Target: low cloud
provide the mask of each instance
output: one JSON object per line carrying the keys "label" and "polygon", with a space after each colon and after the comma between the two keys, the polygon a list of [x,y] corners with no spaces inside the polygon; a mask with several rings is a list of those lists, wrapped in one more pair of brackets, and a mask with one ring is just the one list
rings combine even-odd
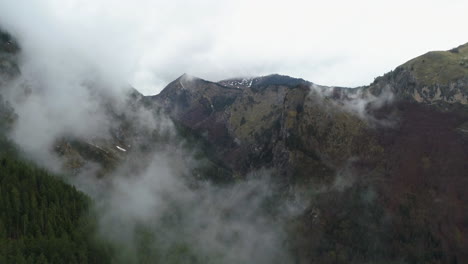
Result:
{"label": "low cloud", "polygon": [[[226,186],[218,186],[205,182],[194,183],[192,179],[183,177],[189,170],[186,163],[182,162],[187,156],[168,152],[154,154],[149,166],[141,173],[129,175],[115,175],[111,182],[112,187],[107,189],[105,197],[99,200],[97,211],[100,218],[100,235],[124,250],[121,257],[131,262],[139,262],[146,257],[138,249],[144,246],[150,248],[157,256],[152,257],[160,261],[171,261],[172,255],[176,250],[180,262],[223,263],[287,263],[291,261],[286,244],[287,237],[285,231],[287,220],[297,215],[301,210],[296,201],[288,203],[275,200],[274,187],[268,177],[268,172],[259,172],[255,175],[250,175],[249,180]],[[150,237],[149,244],[140,245],[141,230]]]}
{"label": "low cloud", "polygon": [[[390,6],[378,7],[371,1],[346,4],[293,1],[287,5],[279,1],[173,1],[169,2],[144,0],[121,2],[107,0],[97,1],[18,0],[0,2],[0,26],[14,35],[20,43],[19,65],[22,75],[2,89],[2,95],[13,107],[18,117],[10,136],[31,158],[43,166],[60,172],[62,161],[54,150],[56,140],[66,137],[92,142],[95,138],[108,139],[113,137],[110,132],[114,128],[113,115],[125,114],[141,128],[175,134],[170,121],[142,108],[129,113],[125,113],[128,90],[131,85],[146,94],[156,94],[168,83],[184,72],[212,80],[242,76],[263,75],[277,72],[308,79],[317,83],[352,86],[369,83],[371,79],[415,55],[434,49],[449,49],[465,41],[463,34],[453,34],[464,31],[466,1],[456,1],[449,6],[443,1],[434,1],[434,6],[423,2],[392,2]],[[96,179],[100,164],[88,163],[72,181],[95,199],[101,236],[122,248],[122,258],[137,263],[143,255],[137,254],[147,247],[148,254],[157,253],[156,259],[166,259],[179,256],[198,259],[201,263],[291,263],[285,242],[286,236],[283,228],[288,219],[300,213],[304,205],[301,201],[277,201],[274,196],[275,187],[265,171],[248,177],[248,179],[225,187],[191,180],[191,169],[197,165],[189,152],[177,145],[159,149],[146,156],[131,156],[107,179]],[[367,111],[369,107],[379,107],[393,100],[391,93],[375,96],[358,90],[339,103],[343,108],[367,120],[376,121]],[[413,16],[422,6],[427,19],[415,20]],[[335,188],[345,188],[354,182],[337,182]],[[318,93],[326,97],[331,95],[330,91],[320,88]],[[110,104],[114,113],[108,113]],[[416,27],[420,34],[413,34]]]}
{"label": "low cloud", "polygon": [[[106,148],[93,141],[110,142],[119,141],[120,125],[117,117],[130,121],[136,131],[126,138],[122,137],[125,145],[114,145],[127,149],[116,170],[103,177],[97,177],[103,166],[96,162],[86,162],[69,181],[92,197],[95,202],[94,210],[98,218],[99,227],[97,235],[117,248],[117,259],[125,263],[139,263],[146,259],[169,261],[175,259],[180,263],[191,263],[195,259],[202,263],[286,263],[291,261],[287,245],[287,236],[285,230],[288,219],[299,214],[303,208],[298,200],[276,200],[276,188],[268,176],[268,172],[258,172],[246,176],[247,180],[221,186],[204,181],[197,181],[192,169],[203,165],[193,158],[192,150],[185,148],[169,119],[137,104],[129,104],[129,85],[117,85],[115,80],[106,81],[111,76],[87,59],[67,52],[61,45],[44,46],[40,52],[24,44],[20,58],[21,75],[2,89],[2,93],[14,108],[18,118],[11,131],[10,136],[26,154],[40,165],[63,173],[63,159],[56,151],[56,144],[62,139],[77,140],[106,152]],[[168,143],[157,145],[148,152],[138,150],[134,144],[145,144],[153,133],[168,135]]]}
{"label": "low cloud", "polygon": [[310,96],[319,100],[316,102],[319,103],[324,107],[335,107],[349,112],[357,116],[372,126],[378,125],[379,126],[394,126],[398,118],[391,114],[383,118],[377,118],[373,112],[393,103],[395,99],[395,96],[391,87],[386,85],[379,94],[375,95],[366,87],[355,88],[353,89],[334,87],[321,86],[313,84],[310,88],[311,89]]}

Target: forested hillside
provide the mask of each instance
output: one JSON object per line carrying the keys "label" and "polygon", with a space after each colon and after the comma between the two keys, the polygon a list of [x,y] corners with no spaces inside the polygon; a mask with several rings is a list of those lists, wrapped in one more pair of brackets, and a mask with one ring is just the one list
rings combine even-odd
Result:
{"label": "forested hillside", "polygon": [[105,249],[93,238],[95,219],[88,214],[91,201],[88,197],[71,186],[65,183],[59,178],[25,160],[21,159],[15,151],[14,146],[0,135],[0,252],[0,263],[108,263],[109,259]]}

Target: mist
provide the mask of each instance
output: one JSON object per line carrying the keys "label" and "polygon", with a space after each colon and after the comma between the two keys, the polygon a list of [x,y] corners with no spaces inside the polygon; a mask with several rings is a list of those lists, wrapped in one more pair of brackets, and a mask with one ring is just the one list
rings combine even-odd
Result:
{"label": "mist", "polygon": [[[148,259],[166,262],[191,263],[195,260],[201,263],[284,263],[291,262],[287,244],[286,225],[291,218],[299,214],[305,206],[298,200],[275,202],[275,186],[266,171],[254,172],[246,177],[245,181],[219,186],[204,180],[198,180],[193,171],[204,163],[194,158],[194,149],[185,147],[169,118],[138,105],[132,105],[129,95],[133,90],[126,80],[126,66],[119,67],[119,59],[111,59],[109,50],[99,50],[99,44],[93,52],[88,51],[90,42],[100,38],[90,35],[88,40],[77,38],[63,29],[64,25],[39,13],[28,15],[28,23],[6,24],[5,28],[16,37],[21,47],[18,57],[20,75],[2,87],[2,95],[12,106],[17,117],[9,136],[27,157],[43,167],[66,176],[66,180],[93,198],[94,206],[91,211],[98,219],[98,232],[93,235],[117,248],[115,260],[120,263],[140,263]],[[86,161],[82,167],[71,172],[64,164],[70,161],[56,149],[66,148],[75,139],[95,149],[119,157],[118,165],[103,178],[100,173],[107,168],[97,162]],[[152,134],[165,135],[167,141],[144,151],[138,147],[149,143],[143,139]],[[130,120],[134,130],[125,140],[118,133],[125,133],[119,120],[123,115],[125,120]],[[40,23],[44,28],[29,29],[29,22]]]}
{"label": "mist", "polygon": [[[196,168],[203,166],[203,162],[195,158],[196,149],[187,148],[177,133],[174,124],[164,115],[133,104],[129,97],[132,88],[129,84],[135,59],[132,49],[138,49],[131,41],[122,40],[122,45],[104,47],[105,42],[94,45],[90,42],[102,39],[91,31],[61,22],[37,6],[39,12],[20,19],[5,19],[6,28],[17,38],[21,46],[19,57],[20,75],[2,90],[3,96],[10,102],[18,117],[9,136],[31,160],[53,171],[67,175],[66,180],[93,198],[95,206],[91,209],[97,217],[98,229],[95,236],[111,244],[116,250],[115,260],[119,263],[139,263],[150,260],[179,263],[293,263],[287,230],[290,221],[302,214],[309,205],[309,200],[297,197],[296,192],[281,193],[267,170],[255,171],[243,176],[244,179],[225,185],[217,185],[198,177],[194,172]],[[104,166],[98,162],[86,161],[82,167],[72,173],[63,165],[69,161],[57,152],[63,139],[78,140],[107,153],[120,157],[117,166],[101,177]],[[363,99],[359,95],[344,107],[363,118],[365,106],[376,98]],[[342,170],[329,190],[341,191],[353,184],[353,176]],[[118,119],[121,115],[130,120],[135,132],[124,140],[115,134],[124,133]],[[138,147],[149,143],[143,139],[152,134],[166,135],[166,142],[160,143],[156,142],[150,150],[142,150]],[[44,28],[30,28],[30,22],[42,24]],[[84,31],[83,35],[70,33]],[[233,70],[231,74],[243,73]],[[174,73],[179,69],[168,69]]]}
{"label": "mist", "polygon": [[[18,57],[20,76],[2,85],[1,96],[14,110],[17,117],[9,136],[27,157],[41,166],[64,175],[65,179],[93,199],[92,213],[97,216],[98,228],[95,236],[111,244],[117,251],[116,263],[139,263],[151,260],[172,263],[293,263],[287,230],[291,221],[310,207],[310,200],[295,195],[295,190],[281,192],[267,169],[256,170],[227,184],[220,185],[199,177],[195,170],[205,165],[205,161],[197,158],[197,146],[191,147],[178,135],[175,124],[162,113],[138,104],[138,91],[145,95],[158,93],[172,80],[184,73],[214,81],[240,76],[255,76],[277,73],[300,77],[325,85],[353,87],[370,83],[374,77],[390,70],[399,63],[428,50],[452,48],[466,41],[460,32],[464,32],[466,1],[452,1],[449,6],[443,1],[416,1],[409,3],[398,1],[379,6],[371,1],[363,0],[358,3],[293,1],[287,5],[280,1],[176,1],[168,2],[143,0],[121,3],[110,1],[9,0],[0,2],[0,28],[10,32],[22,47]],[[393,126],[395,119],[376,119],[369,111],[393,102],[394,98],[390,87],[378,96],[359,90],[332,104],[355,115],[372,125]],[[110,169],[101,164],[78,157],[72,162],[85,163],[73,172],[64,166],[69,160],[57,150],[74,140],[113,157],[116,165]],[[317,189],[310,192],[342,192],[354,185],[357,177],[350,169],[351,160],[342,168],[337,168],[337,174],[330,187]],[[322,100],[332,95],[332,90],[313,85],[310,93]],[[413,12],[425,12],[426,18],[419,20],[413,18]],[[164,142],[147,142],[157,136]]]}
{"label": "mist", "polygon": [[373,112],[393,103],[395,98],[393,87],[389,86],[384,87],[377,95],[365,87],[360,87],[351,89],[347,88],[322,86],[314,84],[310,85],[310,91],[309,96],[318,104],[325,108],[336,108],[350,113],[358,117],[367,123],[369,126],[374,127],[378,126],[382,127],[394,127],[398,122],[398,118],[394,113],[388,114],[383,117],[377,118]]}
{"label": "mist", "polygon": [[[204,182],[196,183],[191,179],[182,176],[190,170],[181,161],[188,157],[173,153],[156,153],[147,168],[138,175],[117,174],[110,182],[113,187],[97,205],[97,212],[100,217],[100,235],[107,238],[118,247],[123,247],[120,257],[128,261],[138,263],[149,257],[164,262],[193,263],[288,263],[292,260],[288,251],[286,229],[287,221],[298,215],[303,209],[300,201],[274,202],[275,192],[267,172],[262,171],[249,176],[249,180],[223,187]],[[141,247],[147,247],[149,251],[146,256],[141,254]],[[140,241],[146,236],[144,244]]]}
{"label": "mist", "polygon": [[[289,219],[299,214],[304,206],[298,201],[274,202],[275,187],[268,177],[269,172],[259,172],[246,176],[247,180],[223,186],[218,186],[203,180],[199,181],[192,170],[204,164],[194,158],[194,150],[185,147],[176,133],[173,123],[166,117],[138,106],[130,108],[127,101],[128,90],[110,88],[112,84],[104,81],[102,76],[90,74],[87,62],[78,60],[71,65],[52,58],[45,65],[33,59],[28,60],[26,51],[20,65],[21,75],[5,87],[4,96],[12,105],[18,117],[9,135],[28,158],[53,171],[67,175],[66,180],[93,198],[95,206],[92,210],[98,221],[98,231],[95,236],[109,243],[118,249],[115,258],[118,263],[140,263],[147,259],[180,263],[193,263],[194,259],[200,263],[286,263],[291,261],[287,245],[286,225]],[[90,162],[71,174],[64,164],[68,161],[56,151],[62,139],[77,140],[111,154],[108,142],[119,148],[112,150],[121,158],[117,167],[102,179],[99,173],[104,169],[101,164]],[[138,132],[126,141],[119,141],[113,133],[121,129],[114,116],[126,115]],[[142,151],[137,147],[148,142],[139,142],[147,133],[167,134],[167,140],[149,151]]]}

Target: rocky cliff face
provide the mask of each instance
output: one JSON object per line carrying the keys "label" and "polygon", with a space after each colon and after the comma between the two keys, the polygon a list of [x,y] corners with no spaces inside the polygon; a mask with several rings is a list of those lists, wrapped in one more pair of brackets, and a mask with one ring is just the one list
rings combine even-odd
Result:
{"label": "rocky cliff face", "polygon": [[184,75],[169,85],[158,95],[150,99],[155,105],[159,105],[176,121],[202,135],[215,146],[224,163],[240,176],[248,171],[262,167],[273,168],[284,178],[291,180],[311,173],[316,170],[329,171],[331,167],[345,164],[351,156],[362,156],[364,160],[369,160],[382,151],[370,136],[365,120],[360,119],[358,115],[336,104],[341,101],[332,97],[341,96],[341,90],[324,87],[320,88],[330,90],[330,98],[325,98],[311,90],[312,83],[285,76],[274,75],[250,79],[228,80],[215,83]]}

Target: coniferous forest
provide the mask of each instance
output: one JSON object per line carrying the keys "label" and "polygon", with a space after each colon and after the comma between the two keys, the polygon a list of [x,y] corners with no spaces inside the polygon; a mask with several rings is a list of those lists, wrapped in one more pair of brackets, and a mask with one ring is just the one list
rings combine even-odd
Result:
{"label": "coniferous forest", "polygon": [[105,248],[92,236],[95,225],[95,218],[88,214],[91,201],[88,197],[63,181],[57,176],[22,159],[17,154],[13,145],[2,137],[0,145],[0,263],[107,263],[109,259]]}

